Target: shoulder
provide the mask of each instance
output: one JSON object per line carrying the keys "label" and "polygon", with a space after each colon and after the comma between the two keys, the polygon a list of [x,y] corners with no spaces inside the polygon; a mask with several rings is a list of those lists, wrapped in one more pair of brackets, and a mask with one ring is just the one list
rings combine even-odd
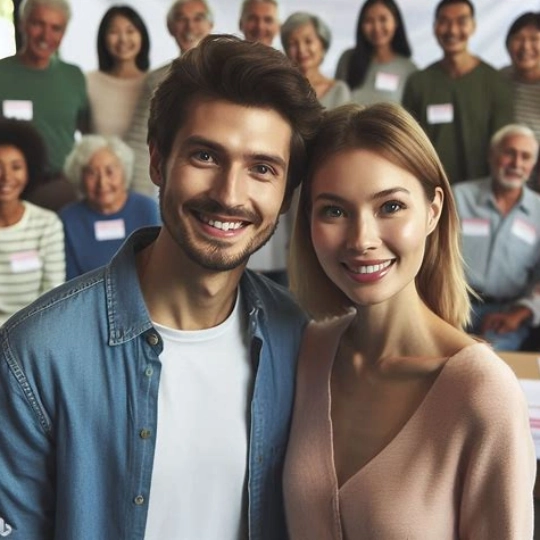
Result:
{"label": "shoulder", "polygon": [[130,191],[128,197],[128,203],[139,208],[147,208],[154,209],[157,205],[156,200],[146,195],[136,192]]}
{"label": "shoulder", "polygon": [[418,68],[414,62],[409,58],[399,55],[392,62],[399,70],[408,73],[412,73],[418,71]]}
{"label": "shoulder", "polygon": [[42,223],[55,224],[60,223],[60,219],[54,211],[47,209],[41,207],[27,201],[24,201],[24,204],[28,213],[32,220],[37,220]]}
{"label": "shoulder", "polygon": [[354,48],[350,48],[343,51],[343,52],[340,56],[338,62],[340,63],[345,62],[349,62],[354,52]]}
{"label": "shoulder", "polygon": [[477,194],[481,192],[489,191],[491,189],[490,184],[490,178],[482,178],[480,179],[470,180],[453,184],[452,187],[453,192],[455,196],[463,195],[461,196]]}
{"label": "shoulder", "polygon": [[168,71],[172,64],[172,62],[170,62],[153,70],[148,73],[145,78],[145,85],[153,88],[159,84],[165,77]]}
{"label": "shoulder", "polygon": [[59,212],[60,218],[64,221],[74,219],[76,218],[86,211],[86,204],[82,201],[75,201],[63,207]]}
{"label": "shoulder", "polygon": [[0,59],[0,69],[5,70],[13,69],[18,67],[22,65],[18,62],[16,55],[11,56],[7,57]]}
{"label": "shoulder", "polygon": [[511,417],[518,410],[523,411],[527,408],[524,396],[516,376],[508,365],[490,348],[486,344],[478,343],[464,348],[451,358],[445,367],[446,381],[449,389],[453,388],[454,399],[459,400],[459,406],[463,412],[480,424],[488,420],[492,422],[494,418],[505,418],[511,421]]}

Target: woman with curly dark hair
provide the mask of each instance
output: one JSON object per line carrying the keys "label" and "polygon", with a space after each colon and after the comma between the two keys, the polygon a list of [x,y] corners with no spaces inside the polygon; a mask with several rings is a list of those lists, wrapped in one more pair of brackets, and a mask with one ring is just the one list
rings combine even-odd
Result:
{"label": "woman with curly dark hair", "polygon": [[381,101],[400,102],[407,77],[418,68],[410,59],[411,51],[401,13],[394,0],[366,0],[359,11],[356,34],[356,46],[345,51],[340,57],[336,71],[336,78],[346,81],[352,92],[352,101],[362,104],[370,104]]}
{"label": "woman with curly dark hair", "polygon": [[87,85],[92,114],[92,131],[102,135],[123,137],[130,125],[134,109],[141,91],[145,75],[149,67],[149,57],[150,43],[148,31],[141,17],[132,7],[125,5],[117,5],[109,8],[102,18],[98,31],[97,48],[100,69],[87,73]]}
{"label": "woman with curly dark hair", "polygon": [[12,119],[0,119],[0,324],[4,323],[9,316],[28,304],[46,291],[65,281],[64,235],[61,222],[55,213],[28,202],[25,198],[28,193],[42,183],[47,159],[45,145],[39,134],[29,122]]}

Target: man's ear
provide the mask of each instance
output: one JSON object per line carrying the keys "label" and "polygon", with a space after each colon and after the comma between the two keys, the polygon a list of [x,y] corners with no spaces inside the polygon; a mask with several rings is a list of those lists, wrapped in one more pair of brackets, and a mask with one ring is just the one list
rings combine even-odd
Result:
{"label": "man's ear", "polygon": [[149,148],[150,158],[149,173],[151,181],[158,187],[161,187],[163,182],[162,171],[162,164],[161,155],[156,146],[154,142],[149,142]]}

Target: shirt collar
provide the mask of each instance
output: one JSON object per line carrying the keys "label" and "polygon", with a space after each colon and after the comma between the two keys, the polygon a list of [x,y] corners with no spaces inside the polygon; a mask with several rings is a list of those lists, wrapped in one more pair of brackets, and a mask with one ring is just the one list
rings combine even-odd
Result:
{"label": "shirt collar", "polygon": [[[484,185],[483,188],[479,190],[477,201],[479,206],[492,206],[493,208],[497,208],[495,198],[492,189],[493,178],[489,177],[483,180]],[[518,208],[525,213],[530,215],[534,210],[534,199],[535,195],[533,191],[525,185],[524,186],[521,196],[516,206]]]}

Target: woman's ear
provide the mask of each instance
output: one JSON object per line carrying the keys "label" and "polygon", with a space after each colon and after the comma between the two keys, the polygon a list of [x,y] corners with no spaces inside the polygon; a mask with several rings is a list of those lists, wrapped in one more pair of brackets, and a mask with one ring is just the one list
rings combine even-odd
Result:
{"label": "woman's ear", "polygon": [[429,204],[428,223],[428,234],[431,234],[436,227],[440,218],[444,204],[444,193],[441,187],[436,187],[433,199]]}

